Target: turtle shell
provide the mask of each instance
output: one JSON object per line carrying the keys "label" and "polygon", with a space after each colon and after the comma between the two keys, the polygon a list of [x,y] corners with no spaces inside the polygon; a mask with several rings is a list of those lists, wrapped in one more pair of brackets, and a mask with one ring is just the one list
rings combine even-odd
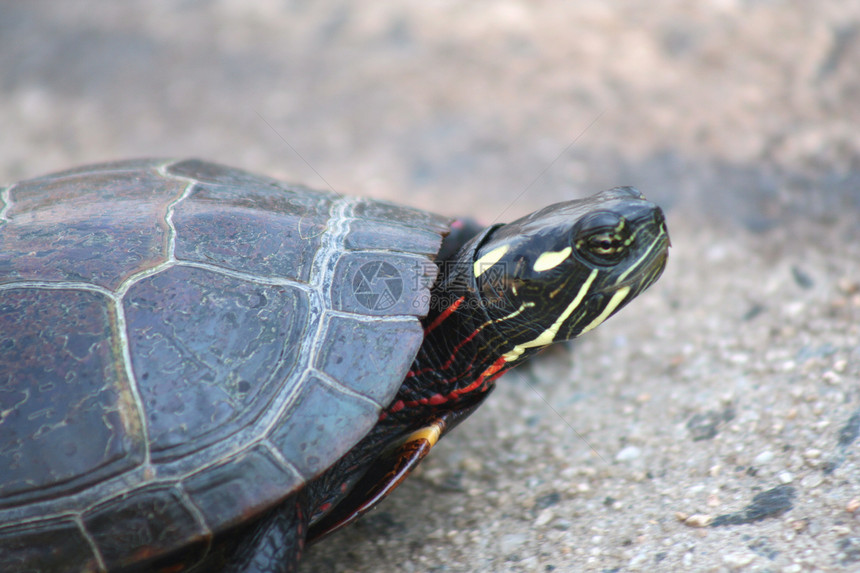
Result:
{"label": "turtle shell", "polygon": [[433,262],[449,223],[446,218],[392,204],[311,190],[202,161],[138,160],[90,166],[12,185],[0,195],[0,570],[109,570],[147,561],[180,548],[201,557],[215,534],[245,521],[287,497],[330,466],[369,431],[402,382],[424,338],[418,318],[426,314],[436,266]]}

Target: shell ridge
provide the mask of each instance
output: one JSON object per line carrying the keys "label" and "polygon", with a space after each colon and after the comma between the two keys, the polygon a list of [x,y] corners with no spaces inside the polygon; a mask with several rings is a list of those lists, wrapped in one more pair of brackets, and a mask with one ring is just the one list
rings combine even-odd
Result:
{"label": "shell ridge", "polygon": [[176,261],[175,248],[177,232],[173,219],[176,207],[193,193],[197,185],[195,182],[189,182],[181,194],[167,205],[164,220],[168,230],[166,240],[167,260]]}
{"label": "shell ridge", "polygon": [[90,547],[96,560],[100,572],[107,572],[107,567],[102,553],[95,540],[85,526],[81,513],[76,513],[71,515],[72,519],[78,528],[86,542]]}
{"label": "shell ridge", "polygon": [[138,420],[139,426],[143,439],[144,456],[142,466],[148,470],[145,474],[153,471],[152,469],[148,424],[142,398],[132,364],[130,343],[124,306],[121,295],[112,299],[114,306],[114,317],[118,342],[120,346],[124,368]]}
{"label": "shell ridge", "polygon": [[309,282],[311,289],[308,299],[309,307],[309,321],[313,322],[316,317],[316,327],[313,339],[315,343],[300,354],[295,367],[295,372],[302,372],[300,381],[284,396],[280,396],[274,401],[263,433],[268,437],[284,413],[293,403],[308,379],[310,369],[316,358],[322,335],[328,322],[326,316],[331,304],[331,294],[326,286],[329,282],[337,257],[334,256],[342,246],[344,237],[348,231],[348,222],[352,216],[352,206],[357,200],[351,197],[343,197],[331,204],[329,211],[328,228],[322,239],[320,246],[314,258]]}
{"label": "shell ridge", "polygon": [[[200,558],[198,562],[202,561],[210,552],[212,545],[214,533],[208,524],[202,511],[188,494],[183,486],[182,482],[175,482],[174,487],[183,503],[196,521],[206,539],[205,547],[201,554]],[[189,564],[189,568],[193,568],[195,564]]]}
{"label": "shell ridge", "polygon": [[15,185],[12,185],[7,187],[0,189],[0,202],[2,202],[2,207],[0,207],[0,227],[9,222],[8,213],[9,210],[12,205],[11,192]]}
{"label": "shell ridge", "polygon": [[299,480],[303,480],[305,479],[295,465],[291,462],[271,443],[267,437],[263,437],[259,442],[251,445],[256,445],[258,444],[266,448],[266,451],[286,470],[295,476]]}
{"label": "shell ridge", "polygon": [[[367,315],[362,318],[363,321],[368,322],[401,322],[407,324],[411,324],[415,322],[415,317],[410,315]],[[355,313],[334,309],[328,309],[326,315],[332,318],[355,318]]]}
{"label": "shell ridge", "polygon": [[203,270],[241,280],[272,286],[287,286],[307,292],[313,290],[308,284],[294,279],[278,277],[271,277],[267,276],[241,272],[217,265],[209,263],[201,263],[196,261],[176,260],[171,266],[177,266],[197,268]]}
{"label": "shell ridge", "polygon": [[340,393],[360,400],[368,403],[377,409],[381,409],[385,406],[378,403],[369,397],[349,388],[333,377],[322,370],[313,367],[307,372],[330,388]]}
{"label": "shell ridge", "polygon": [[30,288],[50,290],[80,290],[94,292],[113,299],[118,298],[115,293],[104,287],[90,283],[86,283],[73,281],[44,281],[23,280],[0,284],[0,290],[7,290],[19,288]]}
{"label": "shell ridge", "polygon": [[[113,298],[115,327],[122,356],[124,369],[138,419],[139,428],[143,438],[144,457],[142,465],[148,470],[144,474],[155,474],[152,466],[149,425],[140,388],[133,367],[131,355],[131,347],[126,318],[123,298],[130,288],[144,277],[153,275],[176,264],[174,251],[175,245],[176,230],[172,220],[176,205],[188,196],[194,188],[194,183],[188,183],[180,194],[168,203],[165,210],[164,220],[167,227],[167,234],[165,248],[165,261],[151,268],[133,274],[127,277],[118,287]],[[164,177],[165,165],[157,170]]]}

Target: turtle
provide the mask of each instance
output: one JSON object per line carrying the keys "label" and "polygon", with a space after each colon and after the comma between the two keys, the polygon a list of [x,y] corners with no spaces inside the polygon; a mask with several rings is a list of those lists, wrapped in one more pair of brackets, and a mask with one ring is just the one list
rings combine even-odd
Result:
{"label": "turtle", "polygon": [[304,547],[359,518],[402,482],[440,439],[478,407],[494,388],[496,378],[552,343],[572,339],[603,322],[658,279],[667,261],[669,240],[663,211],[632,187],[620,187],[550,206],[509,223],[484,227],[388,202],[311,189],[202,160],[139,159],[79,167],[7,186],[0,193],[0,571],[220,571],[270,573],[296,570]]}

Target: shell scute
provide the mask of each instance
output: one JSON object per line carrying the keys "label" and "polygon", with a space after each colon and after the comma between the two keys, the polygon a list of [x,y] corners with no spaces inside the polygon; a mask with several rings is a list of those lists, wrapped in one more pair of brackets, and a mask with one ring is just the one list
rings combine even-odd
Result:
{"label": "shell scute", "polygon": [[50,290],[15,288],[0,291],[0,420],[0,507],[56,495],[57,491],[72,491],[89,486],[136,466],[144,459],[145,439],[130,390],[112,319],[110,303],[103,294],[89,291],[60,289]]}
{"label": "shell scute", "polygon": [[166,218],[168,205],[182,195],[187,183],[180,180],[166,180],[155,171],[119,171],[57,177],[18,184],[9,191],[11,204],[6,211],[6,223],[0,227],[0,283],[28,280],[81,282],[115,290],[132,275],[152,268],[168,259],[167,247],[170,230]]}
{"label": "shell scute", "polygon": [[307,293],[290,286],[260,284],[198,268],[179,265],[141,280],[130,289],[124,300],[132,363],[146,415],[152,458],[155,462],[189,454],[237,432],[255,421],[277,393],[290,392],[300,380],[290,375],[296,364],[308,321]]}

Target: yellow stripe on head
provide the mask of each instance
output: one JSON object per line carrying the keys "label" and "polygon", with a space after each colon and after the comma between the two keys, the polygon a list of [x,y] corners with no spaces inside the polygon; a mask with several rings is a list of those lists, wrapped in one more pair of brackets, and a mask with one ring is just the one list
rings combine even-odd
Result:
{"label": "yellow stripe on head", "polygon": [[569,257],[572,251],[572,247],[568,246],[560,251],[548,251],[540,254],[533,265],[533,269],[538,272],[542,272],[556,267]]}
{"label": "yellow stripe on head", "polygon": [[509,245],[503,245],[496,248],[487,253],[474,262],[473,267],[473,271],[475,278],[479,277],[502,258],[509,250]]}
{"label": "yellow stripe on head", "polygon": [[577,295],[556,320],[553,324],[534,339],[521,344],[516,345],[511,351],[502,355],[507,363],[517,359],[526,349],[545,346],[553,342],[562,324],[573,312],[580,304],[585,297],[589,290],[591,285],[597,276],[598,270],[594,269],[580,288]]}
{"label": "yellow stripe on head", "polygon": [[652,241],[645,253],[642,254],[639,259],[620,275],[616,280],[615,284],[623,283],[627,276],[640,267],[643,263],[651,258],[651,252],[661,244],[660,238],[666,235],[666,233],[662,227],[659,232]]}

